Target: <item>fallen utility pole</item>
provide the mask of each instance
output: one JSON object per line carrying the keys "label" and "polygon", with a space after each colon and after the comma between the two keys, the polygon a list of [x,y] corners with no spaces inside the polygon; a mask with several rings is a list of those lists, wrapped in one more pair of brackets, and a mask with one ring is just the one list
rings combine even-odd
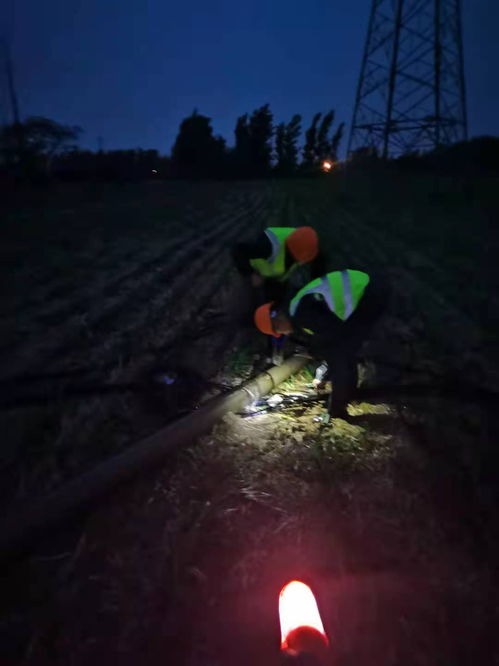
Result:
{"label": "fallen utility pole", "polygon": [[5,561],[27,554],[42,536],[46,536],[49,531],[90,510],[102,496],[138,474],[162,462],[168,456],[183,446],[192,445],[198,437],[205,433],[227,412],[237,412],[269,392],[293,374],[303,368],[310,359],[300,355],[294,355],[279,366],[275,366],[233,391],[208,401],[198,409],[183,417],[116,456],[97,465],[94,469],[67,483],[50,494],[25,507],[16,508],[0,524],[0,560]]}

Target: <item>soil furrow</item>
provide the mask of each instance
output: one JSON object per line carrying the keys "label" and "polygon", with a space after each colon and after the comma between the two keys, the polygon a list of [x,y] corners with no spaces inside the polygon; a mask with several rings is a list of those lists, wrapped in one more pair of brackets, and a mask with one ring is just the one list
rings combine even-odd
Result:
{"label": "soil furrow", "polygon": [[[97,303],[91,312],[81,312],[66,323],[64,328],[57,329],[57,338],[39,339],[38,344],[34,344],[32,339],[24,341],[17,346],[17,351],[9,350],[9,356],[3,363],[4,374],[15,372],[22,373],[24,368],[33,368],[33,363],[38,364],[40,359],[55,360],[73,347],[78,345],[79,340],[84,339],[83,347],[92,346],[95,332],[106,328],[110,322],[114,322],[119,313],[126,305],[126,298],[141,302],[147,302],[152,284],[156,283],[156,291],[162,290],[182,268],[184,263],[188,261],[191,255],[201,256],[205,251],[205,246],[216,242],[223,237],[227,229],[232,225],[242,224],[247,219],[248,213],[241,213],[239,218],[235,217],[234,208],[230,212],[220,218],[214,228],[208,234],[197,239],[186,247],[182,248],[163,273],[153,272],[144,277],[139,284],[130,284],[120,291],[119,295],[104,305]],[[60,342],[63,338],[67,341],[61,348]],[[126,309],[123,316],[127,316]]]}
{"label": "soil furrow", "polygon": [[[78,285],[82,278],[73,281],[65,275],[62,285],[60,275],[54,276],[52,268],[47,274],[47,267],[37,267],[27,261],[28,267],[23,267],[12,273],[12,280],[18,284],[26,283],[27,300],[15,304],[13,308],[3,309],[0,317],[7,317],[27,312],[50,299],[56,298],[71,292],[72,285]],[[137,238],[149,242],[150,231],[145,238],[141,234],[141,230],[135,230],[132,235],[136,238],[129,241],[125,238],[118,243],[116,255],[109,256],[109,245],[105,240],[85,239],[85,247],[81,249],[74,255],[71,269],[77,268],[88,270],[91,275],[107,269],[111,260],[113,266],[117,262],[127,262],[136,258]],[[226,206],[229,211],[233,205],[233,199],[238,193],[228,192],[223,199],[206,206],[199,204],[196,208],[190,204],[185,205],[183,214],[178,223],[166,219],[166,225],[169,235],[175,235],[182,230],[184,235],[196,233],[198,224],[203,222],[215,212],[219,212]],[[158,240],[161,236],[162,230],[160,226],[152,231],[158,234]],[[29,285],[35,285],[36,289],[35,293],[30,293]],[[99,248],[96,252],[89,243]],[[45,271],[44,275],[39,271]]]}
{"label": "soil furrow", "polygon": [[[125,307],[112,319],[112,332],[109,328],[110,320],[101,321],[98,329],[93,328],[91,342],[76,346],[69,345],[53,354],[51,367],[57,368],[62,367],[58,359],[66,359],[71,365],[80,363],[100,366],[109,363],[111,355],[119,353],[120,360],[128,355],[127,348],[138,346],[135,340],[143,336],[143,332],[154,328],[154,322],[161,322],[161,326],[168,332],[167,336],[169,344],[179,335],[178,331],[183,322],[188,321],[196,311],[197,304],[203,300],[198,298],[198,294],[210,291],[213,275],[219,276],[229,269],[229,260],[226,245],[232,242],[241,235],[242,227],[246,217],[242,217],[238,226],[232,218],[231,225],[235,225],[231,232],[221,231],[217,238],[224,238],[224,247],[213,246],[209,249],[199,248],[196,254],[189,254],[189,268],[180,273],[179,278],[173,284],[168,280],[164,280],[168,286],[157,283],[156,288],[145,297],[136,300],[136,305]],[[182,307],[172,311],[170,303],[186,302]],[[206,276],[205,280],[199,279],[202,275]]]}

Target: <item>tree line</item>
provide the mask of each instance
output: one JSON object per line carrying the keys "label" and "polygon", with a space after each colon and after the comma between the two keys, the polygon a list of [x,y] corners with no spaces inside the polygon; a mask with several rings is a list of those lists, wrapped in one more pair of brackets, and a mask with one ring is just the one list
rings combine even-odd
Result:
{"label": "tree line", "polygon": [[195,111],[182,122],[172,152],[172,167],[179,176],[190,177],[203,177],[208,167],[212,174],[236,176],[240,178],[260,178],[275,174],[284,177],[319,173],[324,160],[336,162],[345,124],[340,123],[333,134],[334,111],[315,114],[311,124],[305,132],[303,149],[300,142],[302,134],[302,115],[296,114],[287,122],[274,123],[271,107],[267,104],[251,112],[240,116],[237,120],[234,132],[234,147],[228,147],[222,137],[214,135],[210,118]]}
{"label": "tree line", "polygon": [[[129,150],[93,151],[80,149],[77,144],[82,131],[80,127],[61,124],[43,117],[35,117],[0,128],[0,180],[9,183],[13,180],[42,182],[54,178],[65,180],[105,180],[132,181],[150,179],[189,178],[251,178],[309,176],[319,174],[324,163],[337,161],[339,147],[344,133],[344,122],[334,127],[335,112],[317,113],[303,133],[301,115],[295,114],[286,122],[275,123],[270,107],[266,105],[240,116],[235,124],[233,145],[228,146],[224,138],[214,135],[211,119],[195,111],[181,122],[170,156],[163,155],[157,150],[133,149]],[[451,146],[441,146],[437,150],[421,155],[406,155],[389,162],[400,169],[441,171],[446,173],[474,170],[495,172],[499,170],[499,137],[477,137]],[[371,169],[384,163],[372,148],[364,147],[349,156],[349,163]]]}
{"label": "tree line", "polygon": [[318,174],[324,160],[336,162],[345,124],[341,122],[333,133],[334,111],[315,114],[302,139],[302,115],[296,114],[287,122],[275,123],[270,106],[266,104],[250,113],[240,116],[235,124],[233,146],[228,146],[224,138],[214,135],[211,119],[196,110],[181,122],[170,156],[161,155],[158,150],[145,150],[141,149],[104,151],[82,150],[76,145],[82,131],[80,127],[63,125],[47,118],[33,117],[21,122],[5,126],[0,131],[1,173],[20,173],[29,179],[53,176],[69,180],[103,179],[136,180],[148,178],[263,178],[275,175],[282,177]]}

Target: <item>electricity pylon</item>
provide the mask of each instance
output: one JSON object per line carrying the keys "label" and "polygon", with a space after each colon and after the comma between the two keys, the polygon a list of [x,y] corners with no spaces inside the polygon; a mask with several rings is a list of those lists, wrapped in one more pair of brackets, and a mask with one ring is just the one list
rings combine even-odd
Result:
{"label": "electricity pylon", "polygon": [[349,155],[361,147],[382,157],[396,157],[407,153],[424,152],[459,141],[467,139],[467,125],[460,0],[372,0],[368,31],[358,85],[348,148]]}

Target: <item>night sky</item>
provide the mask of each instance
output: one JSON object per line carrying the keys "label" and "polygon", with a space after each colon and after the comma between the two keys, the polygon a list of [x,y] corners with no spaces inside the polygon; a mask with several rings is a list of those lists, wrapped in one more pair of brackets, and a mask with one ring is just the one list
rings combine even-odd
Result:
{"label": "night sky", "polygon": [[[197,0],[169,2],[153,0],[4,0],[7,10],[2,30],[11,43],[22,116],[41,115],[84,128],[81,145],[96,149],[98,135],[103,137],[105,149],[142,147],[170,151],[180,120],[195,109],[213,118],[214,130],[232,143],[236,117],[269,101],[277,121],[289,119],[294,112],[302,113],[306,123],[315,111],[336,108],[338,120],[350,122],[371,0],[254,0],[242,3],[235,0]],[[499,134],[499,78],[496,71],[499,61],[499,3],[495,0],[464,0],[464,35],[470,135]],[[3,80],[0,122],[10,119]]]}

